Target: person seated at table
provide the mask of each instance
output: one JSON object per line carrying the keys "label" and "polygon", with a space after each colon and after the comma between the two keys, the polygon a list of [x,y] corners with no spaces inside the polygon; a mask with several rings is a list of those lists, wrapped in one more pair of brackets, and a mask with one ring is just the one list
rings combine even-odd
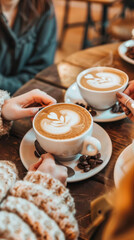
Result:
{"label": "person seated at table", "polygon": [[[91,206],[91,213],[92,225],[87,229],[87,233],[88,239],[93,240],[130,240],[134,239],[134,182],[134,163],[124,176],[120,182],[119,187],[92,201]],[[122,93],[118,92],[117,94],[117,98],[127,116],[134,122],[134,80],[130,81],[129,85],[126,90]]]}
{"label": "person seated at table", "polygon": [[56,20],[54,12],[54,8],[51,0],[33,0],[29,1],[25,0],[0,0],[0,89],[7,90],[12,94],[18,89],[25,83],[29,80],[33,78],[36,74],[50,65],[53,64],[57,43],[56,28]]}
{"label": "person seated at table", "polygon": [[[67,173],[66,167],[57,165],[56,166],[54,158],[51,154],[47,153],[42,155],[36,164],[31,165],[27,174],[23,180],[19,180],[18,172],[15,166],[12,162],[3,160],[0,161],[0,238],[5,239],[12,239],[16,240],[21,239],[27,240],[44,239],[52,239],[63,240],[65,239],[76,240],[78,236],[78,225],[75,216],[75,206],[74,201],[68,190],[64,185],[66,185]],[[36,103],[46,106],[56,103],[56,100],[42,91],[36,89],[11,99],[7,91],[0,90],[0,108],[1,112],[0,116],[0,136],[4,135],[10,130],[11,124],[11,120],[14,120],[35,115],[40,107],[31,107],[31,104]]]}
{"label": "person seated at table", "polygon": [[119,185],[119,187],[115,192],[110,200],[113,206],[113,210],[109,221],[104,232],[104,235],[103,240],[130,240],[134,239],[134,165],[133,165],[128,172],[121,181]]}
{"label": "person seated at table", "polygon": [[109,193],[106,193],[106,195],[94,200],[91,204],[91,217],[93,221],[92,226],[90,226],[87,230],[88,239],[91,240],[133,240],[134,238],[134,183],[134,165],[133,165],[120,182],[118,188]]}

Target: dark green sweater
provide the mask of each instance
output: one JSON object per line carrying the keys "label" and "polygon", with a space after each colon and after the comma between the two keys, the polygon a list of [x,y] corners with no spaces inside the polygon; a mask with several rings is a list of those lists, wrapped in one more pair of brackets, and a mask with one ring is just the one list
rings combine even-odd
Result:
{"label": "dark green sweater", "polygon": [[19,12],[12,30],[8,25],[5,17],[0,12],[0,89],[7,90],[12,94],[25,83],[32,78],[40,71],[53,63],[56,47],[56,20],[54,15],[50,16],[53,13],[49,10],[43,14],[29,30],[23,34],[21,34],[21,18]]}

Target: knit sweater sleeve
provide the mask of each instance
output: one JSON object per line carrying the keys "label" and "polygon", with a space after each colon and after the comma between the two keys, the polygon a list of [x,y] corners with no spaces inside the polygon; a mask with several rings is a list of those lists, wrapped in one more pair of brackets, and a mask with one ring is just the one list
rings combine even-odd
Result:
{"label": "knit sweater sleeve", "polygon": [[10,96],[8,92],[6,91],[0,90],[0,137],[3,135],[8,134],[9,131],[11,127],[12,123],[11,121],[8,121],[2,118],[1,114],[1,110],[5,100],[10,98]]}
{"label": "knit sweater sleeve", "polygon": [[[66,240],[64,239],[73,240],[77,240],[79,232],[77,222],[75,218],[75,206],[73,197],[70,195],[69,191],[62,183],[55,179],[50,175],[39,171],[31,172],[33,171],[28,172],[24,179],[25,180],[18,180],[18,175],[17,170],[14,164],[8,161],[0,161],[0,171],[1,175],[0,190],[0,223],[0,234],[4,234],[1,236],[5,236],[8,231],[8,236],[12,237],[12,239],[20,239],[20,236],[15,235],[17,231],[21,236],[25,235],[25,229],[23,225],[30,229],[29,236],[32,236],[27,239],[49,239]],[[12,221],[8,221],[11,216],[12,217]],[[16,223],[18,230],[15,231],[16,227]],[[16,221],[15,225],[11,224]],[[7,220],[9,224],[6,224]],[[34,233],[35,238],[33,236]]]}

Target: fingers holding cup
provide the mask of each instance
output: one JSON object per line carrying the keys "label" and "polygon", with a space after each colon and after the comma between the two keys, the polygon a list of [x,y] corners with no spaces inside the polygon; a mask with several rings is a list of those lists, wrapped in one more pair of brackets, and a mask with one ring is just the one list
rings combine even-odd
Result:
{"label": "fingers holding cup", "polygon": [[126,115],[130,118],[134,117],[134,100],[132,99],[127,95],[123,93],[119,93],[118,91],[117,96],[118,101],[121,103],[122,108]]}

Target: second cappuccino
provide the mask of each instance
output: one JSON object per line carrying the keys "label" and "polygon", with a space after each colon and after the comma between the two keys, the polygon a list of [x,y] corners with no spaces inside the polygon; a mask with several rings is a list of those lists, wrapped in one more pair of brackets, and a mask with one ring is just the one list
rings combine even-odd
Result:
{"label": "second cappuccino", "polygon": [[116,103],[117,100],[116,95],[117,92],[123,92],[126,87],[128,83],[128,77],[126,73],[120,70],[115,68],[105,67],[93,67],[95,68],[90,68],[85,70],[78,75],[77,78],[77,83],[81,94],[85,101],[94,108],[100,110],[104,110],[109,108]]}
{"label": "second cappuccino", "polygon": [[82,86],[88,89],[98,91],[109,91],[113,90],[118,89],[123,86],[126,82],[126,76],[124,76],[124,72],[118,71],[118,70],[113,68],[109,68],[97,69],[95,68],[88,72],[81,78],[80,83]]}

